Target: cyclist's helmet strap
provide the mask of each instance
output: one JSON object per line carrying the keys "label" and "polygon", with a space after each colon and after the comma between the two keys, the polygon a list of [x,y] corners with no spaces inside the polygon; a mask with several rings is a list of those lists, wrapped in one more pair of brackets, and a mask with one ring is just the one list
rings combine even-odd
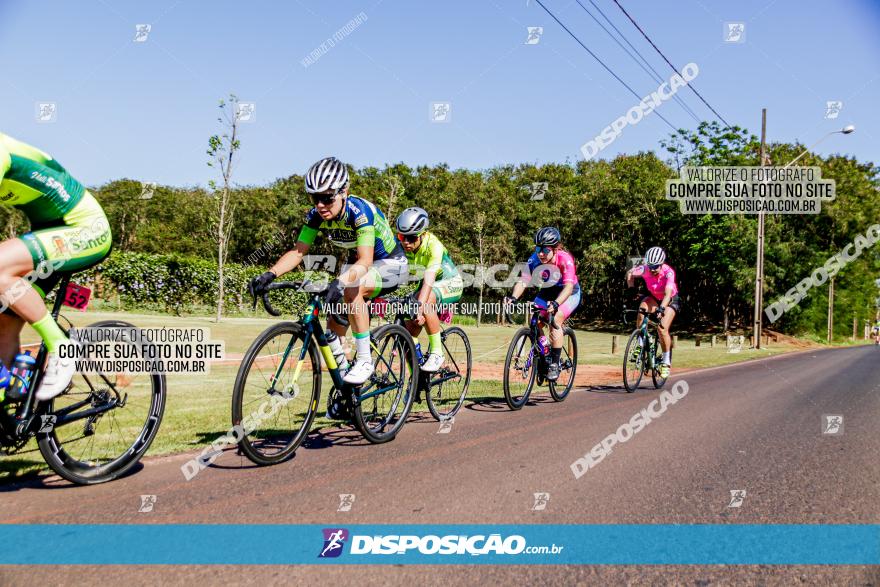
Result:
{"label": "cyclist's helmet strap", "polygon": [[398,217],[396,221],[396,226],[399,232],[404,235],[418,235],[423,233],[429,227],[430,223],[428,215],[426,211],[419,207],[411,207],[404,210]]}
{"label": "cyclist's helmet strap", "polygon": [[308,193],[320,193],[327,192],[331,190],[337,191],[346,187],[349,182],[349,174],[346,165],[342,162],[334,157],[326,157],[313,164],[309,169],[305,176],[305,188]]}
{"label": "cyclist's helmet strap", "polygon": [[658,266],[662,264],[665,260],[666,256],[664,250],[660,247],[651,247],[646,253],[645,258],[645,262],[650,266]]}
{"label": "cyclist's helmet strap", "polygon": [[554,227],[543,227],[535,234],[535,246],[555,246],[559,244],[561,240],[561,236],[559,230]]}

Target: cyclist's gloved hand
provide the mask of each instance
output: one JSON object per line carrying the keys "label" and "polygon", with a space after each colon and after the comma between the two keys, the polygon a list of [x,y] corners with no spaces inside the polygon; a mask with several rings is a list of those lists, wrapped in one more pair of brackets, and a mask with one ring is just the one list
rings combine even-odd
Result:
{"label": "cyclist's gloved hand", "polygon": [[277,277],[272,271],[267,271],[261,275],[250,280],[248,287],[248,292],[253,298],[261,295],[266,292],[266,287]]}
{"label": "cyclist's gloved hand", "polygon": [[552,313],[556,313],[557,312],[559,307],[559,303],[555,300],[550,300],[547,305],[548,306],[548,310]]}
{"label": "cyclist's gloved hand", "polygon": [[518,299],[512,296],[508,295],[503,298],[503,301],[504,305],[510,305],[514,304],[517,300]]}
{"label": "cyclist's gloved hand", "polygon": [[657,311],[660,316],[663,316],[665,312],[665,307],[661,305],[659,305]]}

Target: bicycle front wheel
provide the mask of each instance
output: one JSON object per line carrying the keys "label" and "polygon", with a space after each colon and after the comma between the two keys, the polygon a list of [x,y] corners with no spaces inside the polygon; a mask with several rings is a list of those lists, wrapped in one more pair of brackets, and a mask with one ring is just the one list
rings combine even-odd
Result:
{"label": "bicycle front wheel", "polygon": [[433,374],[429,381],[429,389],[427,393],[427,402],[429,410],[433,417],[439,421],[451,418],[456,414],[464,403],[470,381],[472,365],[472,353],[468,337],[460,327],[452,327],[442,332],[441,338],[445,356],[445,362],[437,372]]}
{"label": "bicycle front wheel", "polygon": [[387,442],[393,439],[405,423],[413,403],[418,383],[418,363],[416,359],[415,344],[409,332],[402,326],[395,324],[389,324],[376,329],[371,336],[371,343],[374,353],[374,373],[357,394],[354,415],[355,425],[368,441],[375,444]]}
{"label": "bicycle front wheel", "polygon": [[558,379],[554,382],[550,381],[550,391],[551,395],[555,401],[563,401],[570,392],[574,385],[575,377],[577,366],[577,344],[574,331],[569,327],[564,327],[564,338],[560,358],[560,374]]}
{"label": "bicycle front wheel", "polygon": [[[283,461],[291,456],[307,436],[316,415],[321,383],[320,361],[316,347],[306,335],[300,323],[282,322],[269,327],[254,340],[243,359],[233,388],[232,409],[232,423],[243,431],[238,445],[244,455],[257,465],[272,465]],[[308,344],[306,355],[301,359],[302,348]]]}
{"label": "bicycle front wheel", "polygon": [[624,386],[627,392],[634,392],[638,387],[644,373],[644,364],[647,358],[644,341],[641,335],[641,329],[636,329],[631,335],[626,346],[623,362],[623,378]]}
{"label": "bicycle front wheel", "polygon": [[531,332],[528,328],[523,327],[516,332],[510,344],[505,363],[505,368],[503,384],[505,399],[511,410],[519,410],[525,405],[535,382],[536,368],[535,361],[536,357],[533,351],[533,342]]}
{"label": "bicycle front wheel", "polygon": [[[654,343],[655,351],[655,355],[654,366],[652,370],[652,379],[655,389],[659,389],[665,385],[667,378],[661,376],[660,371],[659,372],[663,352],[658,340],[655,339]],[[671,351],[670,356],[671,358]]]}
{"label": "bicycle front wheel", "polygon": [[[164,412],[166,393],[166,380],[164,374],[146,374],[106,373],[88,374],[76,373],[68,391],[55,398],[39,411],[41,432],[37,433],[38,447],[45,461],[54,472],[70,482],[82,485],[96,484],[116,479],[131,470],[146,452],[157,434]],[[90,325],[90,328],[119,328],[121,333],[118,343],[138,347],[138,356],[151,356],[142,347],[152,346],[129,335],[137,329],[134,325],[119,321],[103,321]]]}

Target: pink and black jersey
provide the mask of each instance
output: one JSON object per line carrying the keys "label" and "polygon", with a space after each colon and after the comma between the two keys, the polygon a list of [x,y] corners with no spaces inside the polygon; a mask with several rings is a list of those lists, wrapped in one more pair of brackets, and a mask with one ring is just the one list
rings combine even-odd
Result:
{"label": "pink and black jersey", "polygon": [[676,296],[678,292],[676,281],[676,275],[674,269],[667,264],[663,264],[660,269],[659,274],[656,275],[648,269],[647,265],[641,265],[634,268],[631,275],[635,277],[642,277],[650,294],[659,301],[662,301],[665,295],[665,291],[668,284],[672,284],[672,297]]}
{"label": "pink and black jersey", "polygon": [[[531,277],[537,269],[541,268],[541,274],[532,281],[532,285],[536,285],[541,288],[540,297],[546,299],[553,299],[559,295],[566,284],[574,284],[572,295],[579,293],[580,289],[573,257],[569,252],[557,248],[552,262],[545,265],[541,263],[536,253],[531,254],[527,262],[530,275],[523,275],[521,279],[524,283],[529,283]],[[556,271],[552,270],[555,265]]]}

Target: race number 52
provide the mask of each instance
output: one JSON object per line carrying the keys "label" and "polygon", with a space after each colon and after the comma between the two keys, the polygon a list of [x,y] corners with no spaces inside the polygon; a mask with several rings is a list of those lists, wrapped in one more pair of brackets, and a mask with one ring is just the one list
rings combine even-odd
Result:
{"label": "race number 52", "polygon": [[88,305],[91,295],[91,291],[89,288],[72,283],[67,286],[64,296],[63,305],[82,311],[85,311]]}

